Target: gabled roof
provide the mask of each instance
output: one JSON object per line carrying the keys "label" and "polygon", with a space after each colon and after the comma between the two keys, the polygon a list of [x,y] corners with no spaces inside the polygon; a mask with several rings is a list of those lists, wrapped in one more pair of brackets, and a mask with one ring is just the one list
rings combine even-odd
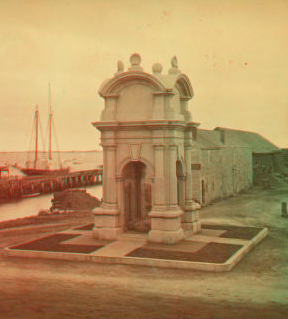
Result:
{"label": "gabled roof", "polygon": [[270,153],[279,150],[279,148],[271,142],[259,134],[254,132],[244,131],[218,127],[213,130],[217,132],[224,132],[225,145],[230,146],[247,147],[251,149],[255,153]]}
{"label": "gabled roof", "polygon": [[220,139],[220,132],[215,131],[211,130],[197,129],[197,142],[199,145],[201,149],[213,149],[218,148],[223,146],[223,144]]}

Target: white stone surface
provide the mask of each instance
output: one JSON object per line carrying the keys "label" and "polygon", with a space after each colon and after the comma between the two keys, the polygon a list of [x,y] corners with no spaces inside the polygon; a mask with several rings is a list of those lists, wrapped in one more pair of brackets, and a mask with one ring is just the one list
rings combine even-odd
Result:
{"label": "white stone surface", "polygon": [[[103,203],[101,208],[94,211],[95,217],[94,236],[102,239],[115,238],[115,234],[129,229],[140,220],[151,218],[152,229],[149,233],[149,241],[175,244],[183,239],[183,232],[180,215],[188,213],[187,217],[182,218],[183,223],[188,222],[190,227],[199,231],[200,227],[195,214],[191,222],[190,214],[198,207],[192,199],[192,174],[191,170],[192,132],[194,125],[191,114],[188,110],[188,102],[193,96],[193,91],[189,78],[179,70],[177,58],[173,57],[171,61],[171,68],[167,74],[162,74],[162,65],[156,62],[152,68],[153,74],[146,73],[141,66],[141,56],[135,52],[130,59],[131,65],[125,73],[123,63],[118,62],[118,70],[114,77],[103,82],[99,92],[100,96],[104,98],[105,105],[100,122],[93,123],[96,128],[101,131],[101,138],[103,149]],[[111,216],[110,210],[119,210],[119,218],[115,215]],[[177,216],[174,215],[177,210]]]}

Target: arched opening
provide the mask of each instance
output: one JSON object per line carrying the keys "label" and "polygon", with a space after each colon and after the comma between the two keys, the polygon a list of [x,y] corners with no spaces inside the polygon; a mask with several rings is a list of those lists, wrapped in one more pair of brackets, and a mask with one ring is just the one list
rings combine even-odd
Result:
{"label": "arched opening", "polygon": [[151,227],[150,222],[148,215],[151,209],[151,185],[146,179],[146,165],[139,161],[134,161],[127,163],[123,169],[122,175],[124,180],[124,193],[123,191],[124,198],[125,220],[125,230],[145,231],[149,231]]}
{"label": "arched opening", "polygon": [[201,189],[202,187],[202,203],[205,203],[206,197],[205,199],[206,195],[205,190],[206,185],[205,184],[205,180],[202,180],[201,187],[202,185]]}
{"label": "arched opening", "polygon": [[181,161],[177,160],[176,162],[176,166],[177,184],[177,196],[178,206],[182,209],[184,208],[185,196],[184,180],[185,178]]}

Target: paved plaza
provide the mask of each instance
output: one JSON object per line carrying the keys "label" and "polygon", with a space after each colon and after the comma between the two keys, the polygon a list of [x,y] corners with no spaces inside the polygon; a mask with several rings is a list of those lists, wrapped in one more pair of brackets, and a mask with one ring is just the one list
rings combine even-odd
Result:
{"label": "paved plaza", "polygon": [[8,256],[32,258],[65,259],[63,260],[85,261],[115,264],[129,264],[156,267],[172,268],[195,269],[209,271],[229,271],[258,243],[269,233],[266,228],[219,225],[210,225],[204,224],[201,231],[196,235],[191,236],[187,235],[185,239],[179,243],[174,245],[169,245],[153,243],[149,243],[147,233],[126,232],[119,236],[118,240],[102,240],[93,238],[93,230],[94,224],[88,224],[60,232],[38,239],[7,248],[6,252]]}

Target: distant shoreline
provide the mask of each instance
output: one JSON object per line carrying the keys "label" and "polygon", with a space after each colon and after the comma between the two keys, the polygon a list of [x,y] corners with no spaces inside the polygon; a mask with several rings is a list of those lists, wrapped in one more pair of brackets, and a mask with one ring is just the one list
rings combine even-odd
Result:
{"label": "distant shoreline", "polygon": [[[52,152],[52,160],[50,160],[50,167],[59,167],[59,163],[62,163],[64,167],[69,167],[74,170],[87,170],[95,168],[99,165],[103,165],[103,151],[93,150],[87,151],[58,151]],[[14,152],[0,152],[0,166],[9,166],[26,167],[28,162],[32,163],[35,159],[35,153],[31,151],[16,151]],[[43,151],[38,153],[38,157],[39,161],[48,161],[48,153]]]}
{"label": "distant shoreline", "polygon": [[[80,151],[76,150],[73,150],[69,151],[52,151],[52,153],[83,153],[100,152],[104,152],[101,150],[86,150]],[[13,153],[32,153],[36,152],[32,150],[30,151],[0,151],[0,154]],[[39,153],[47,153],[47,151],[39,151]]]}

